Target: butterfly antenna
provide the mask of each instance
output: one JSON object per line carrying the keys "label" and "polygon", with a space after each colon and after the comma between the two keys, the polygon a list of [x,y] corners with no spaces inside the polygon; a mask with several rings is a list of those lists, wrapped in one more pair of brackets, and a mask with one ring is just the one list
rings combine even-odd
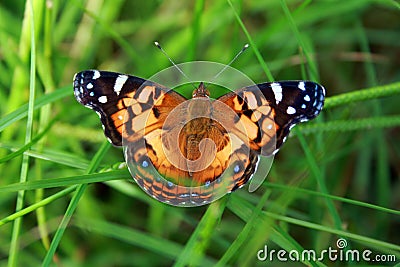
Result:
{"label": "butterfly antenna", "polygon": [[[228,64],[224,66],[224,68],[219,71],[213,78],[212,81],[207,84],[207,85],[211,83],[217,78],[236,60],[249,46],[249,44],[245,44],[243,47],[235,56]],[[206,85],[205,87],[207,87]]]}
{"label": "butterfly antenna", "polygon": [[193,87],[197,89],[197,88],[190,78],[179,68],[171,58],[165,51],[161,46],[159,43],[160,42],[155,41],[154,43],[156,47],[160,49],[160,50],[167,58],[176,69],[191,83]]}

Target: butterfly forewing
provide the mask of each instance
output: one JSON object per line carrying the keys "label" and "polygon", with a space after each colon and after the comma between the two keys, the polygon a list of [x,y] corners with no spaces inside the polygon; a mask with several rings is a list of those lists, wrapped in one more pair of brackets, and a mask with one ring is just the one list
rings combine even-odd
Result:
{"label": "butterfly forewing", "polygon": [[105,135],[113,145],[118,146],[122,145],[123,120],[128,106],[135,92],[146,80],[137,77],[103,71],[93,70],[88,70],[76,74],[74,78],[74,93],[77,100],[85,106],[94,110],[100,117],[104,130]]}
{"label": "butterfly forewing", "polygon": [[179,104],[183,103],[187,99],[174,91],[150,81],[146,81],[141,87],[137,89],[130,101],[124,118],[123,139],[126,143],[133,142],[143,138],[148,133],[150,133],[155,130],[163,128],[165,120],[169,115]]}
{"label": "butterfly forewing", "polygon": [[[235,120],[231,130],[240,137],[248,138],[251,148],[264,156],[268,156],[276,153],[285,141],[292,127],[298,123],[310,120],[317,116],[322,109],[324,101],[325,89],[320,85],[316,83],[308,81],[284,81],[280,82],[264,83],[246,87],[222,96],[218,100],[228,105],[238,114],[239,120]],[[239,124],[244,126],[246,131],[244,132],[237,127]],[[228,118],[228,120],[234,121]]]}

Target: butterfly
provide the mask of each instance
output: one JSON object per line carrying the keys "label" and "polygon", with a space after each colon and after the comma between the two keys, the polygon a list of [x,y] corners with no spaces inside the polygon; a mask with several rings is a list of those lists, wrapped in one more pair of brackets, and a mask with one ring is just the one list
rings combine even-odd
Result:
{"label": "butterfly", "polygon": [[290,131],[296,124],[315,118],[323,108],[325,93],[324,87],[312,81],[294,81],[268,82],[244,87],[226,94],[214,100],[210,98],[210,94],[206,85],[202,83],[193,91],[192,98],[188,99],[177,92],[160,84],[138,77],[119,73],[95,70],[87,70],[75,74],[73,84],[75,97],[79,103],[94,110],[100,117],[105,135],[114,146],[123,146],[126,160],[130,171],[134,179],[141,188],[152,197],[162,202],[177,206],[194,206],[207,204],[218,198],[243,186],[256,171],[260,156],[270,156],[275,154],[285,141]]}

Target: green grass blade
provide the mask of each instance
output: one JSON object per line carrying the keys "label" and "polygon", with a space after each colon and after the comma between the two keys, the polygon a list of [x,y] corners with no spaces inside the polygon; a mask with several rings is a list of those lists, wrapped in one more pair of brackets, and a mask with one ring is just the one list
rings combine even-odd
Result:
{"label": "green grass blade", "polygon": [[237,253],[242,246],[245,246],[251,232],[257,220],[261,213],[262,209],[266,202],[269,197],[270,197],[271,191],[270,192],[269,190],[265,192],[257,205],[248,221],[247,221],[245,226],[239,234],[238,236],[232,243],[221,259],[218,262],[215,266],[217,267],[227,266],[229,260],[236,256]]}
{"label": "green grass blade", "polygon": [[30,190],[42,188],[51,188],[63,186],[69,186],[77,184],[93,183],[98,182],[103,182],[107,181],[125,179],[130,177],[128,170],[121,170],[119,171],[114,171],[103,173],[90,174],[75,176],[66,177],[58,178],[51,178],[44,180],[32,181],[28,181],[23,183],[19,183],[11,184],[4,186],[0,187],[0,193],[7,192],[15,192],[21,190]]}
{"label": "green grass blade", "polygon": [[51,203],[58,199],[67,195],[74,191],[78,186],[79,185],[74,185],[65,189],[46,198],[36,202],[33,204],[25,208],[18,211],[11,215],[7,216],[4,218],[0,220],[0,227],[7,223],[22,217],[34,211]]}
{"label": "green grass blade", "polygon": [[[76,209],[81,198],[86,190],[87,185],[86,183],[78,186],[70,202],[63,218],[60,224],[50,245],[50,247],[43,261],[42,266],[49,266],[54,256],[58,246],[66,229],[68,224]],[[98,167],[101,161],[111,146],[109,142],[104,142],[102,146],[96,154],[91,162],[87,171],[88,175],[89,174],[93,173]]]}
{"label": "green grass blade", "polygon": [[330,132],[328,133],[337,132],[342,133],[351,131],[370,130],[382,128],[392,128],[400,126],[400,116],[396,115],[391,116],[382,116],[367,118],[358,119],[338,120],[326,122],[318,123],[309,123],[297,126],[296,128],[303,134]]}
{"label": "green grass blade", "polygon": [[235,15],[237,21],[240,26],[245,34],[248,40],[250,45],[256,56],[269,81],[274,81],[273,75],[265,62],[260,52],[257,47],[257,46],[240,17],[232,3],[231,0],[227,0],[227,1]]}
{"label": "green grass blade", "polygon": [[177,258],[174,267],[183,266],[195,266],[199,265],[200,261],[204,257],[204,253],[209,244],[211,238],[215,228],[218,222],[220,221],[223,214],[228,197],[225,197],[213,203],[211,203],[206,212],[203,216],[195,230],[186,244],[186,245],[180,254]]}
{"label": "green grass blade", "polygon": [[[304,137],[300,132],[295,130],[303,149],[312,174],[313,174],[314,178],[317,182],[318,186],[322,193],[327,194],[325,195],[329,194],[328,191],[325,181],[318,164],[306,141]],[[330,199],[325,199],[325,204],[326,202],[327,207],[337,229],[342,229],[343,224],[338,212],[332,200]]]}
{"label": "green grass blade", "polygon": [[330,198],[330,199],[339,201],[345,203],[347,203],[358,206],[372,209],[386,213],[389,213],[400,216],[400,210],[397,210],[384,207],[368,203],[342,197],[331,195],[333,194],[326,194],[321,192],[309,190],[291,186],[277,184],[266,182],[265,185],[268,188],[273,188],[279,190],[288,190],[295,191],[299,194],[304,194],[326,198]]}
{"label": "green grass blade", "polygon": [[[28,25],[30,26],[31,42],[31,54],[29,95],[28,112],[27,116],[28,116],[26,128],[25,140],[25,144],[31,143],[33,128],[33,118],[34,106],[35,95],[36,67],[36,47],[35,38],[34,7],[33,0],[30,1],[27,1],[26,7],[28,10],[26,13],[26,20],[31,22]],[[22,224],[22,217],[18,217],[14,222],[12,231],[12,235],[8,261],[8,266],[17,266],[18,255],[19,237]],[[20,183],[24,183],[27,179],[28,175],[29,163],[29,156],[25,154],[23,156],[21,168],[20,179]],[[24,207],[24,202],[25,190],[20,190],[17,195],[16,212],[20,211]]]}
{"label": "green grass blade", "polygon": [[327,98],[324,105],[324,109],[332,109],[330,108],[346,105],[357,102],[362,101],[374,99],[382,97],[387,97],[395,95],[400,95],[400,82],[396,82],[390,84],[378,86],[373,87],[345,93]]}
{"label": "green grass blade", "polygon": [[[311,79],[314,80],[318,80],[318,73],[317,68],[314,61],[311,57],[310,54],[311,54],[308,48],[305,44],[298,28],[289,9],[285,0],[281,0],[281,5],[285,15],[287,18],[299,44],[307,60],[308,66],[310,67],[311,75]],[[301,10],[305,7],[303,6],[299,9]]]}
{"label": "green grass blade", "polygon": [[13,152],[6,156],[2,158],[0,158],[0,164],[8,161],[22,154],[29,149],[35,144],[49,131],[53,124],[54,124],[55,120],[54,120],[49,124],[48,124],[44,130],[40,133],[35,136],[27,143],[16,151]]}
{"label": "green grass blade", "polygon": [[[54,102],[63,98],[67,96],[71,96],[71,86],[67,86],[48,94],[42,96],[35,99],[34,106],[34,110],[36,110],[50,103]],[[12,112],[6,115],[0,119],[0,132],[7,128],[9,125],[27,116],[28,112],[28,108],[29,106],[30,105],[26,104],[20,107]]]}

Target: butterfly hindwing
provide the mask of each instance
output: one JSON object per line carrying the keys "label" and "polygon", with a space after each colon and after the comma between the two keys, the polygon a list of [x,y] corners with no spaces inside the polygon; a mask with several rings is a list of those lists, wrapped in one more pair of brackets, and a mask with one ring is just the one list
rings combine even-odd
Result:
{"label": "butterfly hindwing", "polygon": [[138,184],[150,195],[160,201],[169,203],[177,206],[182,205],[189,206],[206,204],[222,196],[243,186],[251,177],[257,167],[258,155],[253,151],[249,151],[248,147],[238,140],[232,141],[242,143],[243,145],[231,152],[229,145],[217,152],[210,165],[201,171],[191,173],[171,163],[171,159],[166,156],[166,149],[172,149],[172,152],[177,154],[181,152],[169,147],[167,142],[166,147],[162,148],[163,138],[168,138],[174,135],[173,131],[169,133],[163,132],[160,130],[155,130],[144,137],[144,141],[137,141],[130,144],[125,148],[126,158],[133,159],[128,163],[133,171],[133,177]]}

